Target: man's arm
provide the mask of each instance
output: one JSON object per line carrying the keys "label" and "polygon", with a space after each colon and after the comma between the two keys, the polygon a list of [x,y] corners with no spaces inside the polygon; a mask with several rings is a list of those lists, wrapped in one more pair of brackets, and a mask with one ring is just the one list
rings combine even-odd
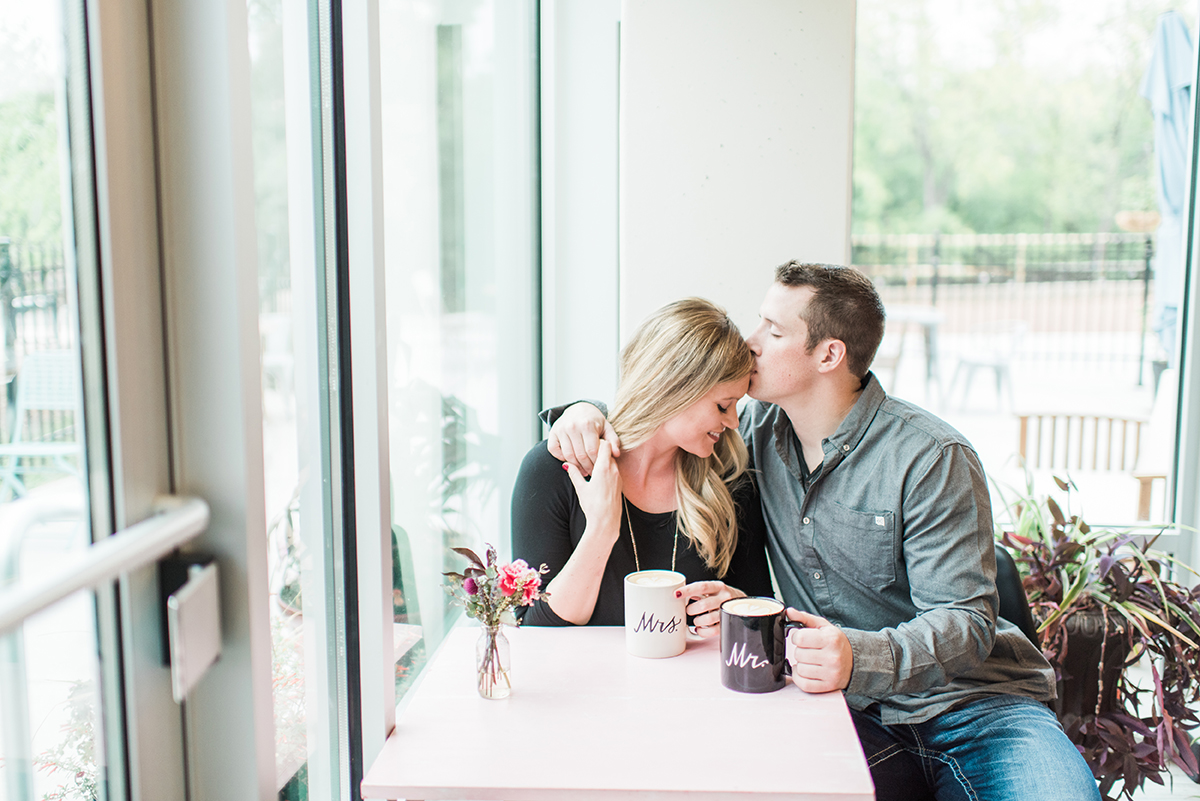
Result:
{"label": "man's arm", "polygon": [[[602,402],[591,400],[582,400],[572,404],[554,407],[542,411],[539,416],[543,423],[552,426],[547,436],[548,449],[551,454],[562,461],[572,463],[586,476],[591,475],[598,452],[598,443],[601,438],[613,444],[613,454],[619,456],[621,444],[618,436],[607,420],[607,408]],[[743,405],[739,402],[739,411]]]}
{"label": "man's arm", "polygon": [[605,416],[606,411],[600,403],[585,400],[563,407],[555,407],[540,414],[542,421],[552,425],[546,439],[550,454],[561,461],[571,463],[587,477],[593,471],[599,450],[599,443],[601,439],[611,443],[614,455],[620,455],[620,440]]}
{"label": "man's arm", "polygon": [[906,487],[900,516],[903,521],[903,558],[912,601],[919,611],[915,618],[879,631],[843,630],[851,648],[853,667],[846,689],[849,693],[874,698],[922,692],[942,685],[978,667],[988,658],[995,640],[995,619],[998,607],[996,589],[992,518],[986,480],[975,452],[961,443],[945,446],[922,474]]}

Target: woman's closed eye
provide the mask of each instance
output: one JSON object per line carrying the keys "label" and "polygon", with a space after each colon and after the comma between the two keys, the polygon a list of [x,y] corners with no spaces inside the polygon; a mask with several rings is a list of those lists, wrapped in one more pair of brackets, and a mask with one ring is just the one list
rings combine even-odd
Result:
{"label": "woman's closed eye", "polygon": [[723,415],[727,413],[729,408],[728,406],[723,406],[717,403],[718,412]]}

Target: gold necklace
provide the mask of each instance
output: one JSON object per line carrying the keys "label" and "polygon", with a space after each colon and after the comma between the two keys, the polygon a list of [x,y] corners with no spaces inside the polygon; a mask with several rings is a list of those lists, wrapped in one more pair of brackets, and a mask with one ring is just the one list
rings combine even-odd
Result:
{"label": "gold necklace", "polygon": [[[636,542],[633,530],[632,517],[630,513],[629,506],[627,499],[623,494],[622,499],[624,504],[626,517],[635,559],[635,570],[639,572],[641,571]],[[671,571],[675,572],[678,535],[678,524],[677,522],[674,534],[672,553]]]}

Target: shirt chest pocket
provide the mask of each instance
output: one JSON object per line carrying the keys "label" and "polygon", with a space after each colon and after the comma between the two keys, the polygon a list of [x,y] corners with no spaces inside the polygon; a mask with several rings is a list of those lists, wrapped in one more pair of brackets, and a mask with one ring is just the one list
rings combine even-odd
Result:
{"label": "shirt chest pocket", "polygon": [[858,510],[833,502],[827,506],[821,519],[814,521],[814,545],[826,567],[843,577],[874,590],[884,589],[895,582],[899,549],[896,532],[895,517],[892,512]]}

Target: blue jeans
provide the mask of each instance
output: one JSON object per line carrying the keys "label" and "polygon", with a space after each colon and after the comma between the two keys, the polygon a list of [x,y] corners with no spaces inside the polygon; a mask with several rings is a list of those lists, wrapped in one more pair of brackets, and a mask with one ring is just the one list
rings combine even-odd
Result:
{"label": "blue jeans", "polygon": [[973,700],[921,723],[893,725],[881,724],[878,705],[852,714],[875,784],[877,801],[915,801],[919,799],[987,801],[1073,801],[1077,799],[1100,800],[1097,784],[1075,745],[1066,736],[1054,715],[1043,703],[1019,696],[997,695]]}

